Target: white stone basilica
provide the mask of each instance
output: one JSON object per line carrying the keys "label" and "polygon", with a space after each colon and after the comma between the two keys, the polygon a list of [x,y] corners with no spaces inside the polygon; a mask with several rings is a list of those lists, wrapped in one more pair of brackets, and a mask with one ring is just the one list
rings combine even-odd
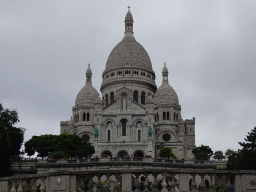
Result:
{"label": "white stone basilica", "polygon": [[97,90],[93,87],[91,82],[92,72],[89,66],[86,72],[86,84],[78,93],[73,111],[73,115],[69,121],[60,121],[61,133],[77,134],[93,144],[95,148],[95,155],[102,156],[117,156],[121,157],[126,155],[158,157],[160,149],[164,147],[171,147],[177,158],[182,159],[193,158],[192,150],[195,146],[195,118],[183,121],[181,114],[181,107],[176,92],[168,83],[168,70],[165,64],[162,73],[163,78],[162,85],[157,89],[155,82],[155,74],[152,68],[151,61],[146,51],[135,39],[133,35],[133,18],[129,9],[125,19],[125,35],[121,42],[117,44],[111,52],[108,58],[105,69],[102,75],[103,81],[100,89],[103,98],[101,99]]}

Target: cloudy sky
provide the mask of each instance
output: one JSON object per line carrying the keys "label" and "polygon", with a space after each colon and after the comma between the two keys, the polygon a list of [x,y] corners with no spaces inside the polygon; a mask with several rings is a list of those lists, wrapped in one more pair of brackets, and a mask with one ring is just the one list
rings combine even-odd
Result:
{"label": "cloudy sky", "polygon": [[236,150],[240,147],[237,141],[242,141],[250,130],[256,125],[256,74],[256,18],[256,1],[227,1],[221,0],[217,1],[165,0],[154,1],[110,0],[106,1],[94,0],[76,0],[14,1],[0,1],[0,101],[5,108],[16,109],[19,113],[20,121],[16,126],[26,128],[25,141],[29,140],[33,135],[50,134],[60,134],[60,121],[70,119],[76,96],[85,83],[85,72],[89,63],[91,63],[93,85],[100,93],[101,78],[108,56],[115,45],[121,41],[124,35],[124,20],[129,4],[134,20],[134,35],[136,39],[146,50],[150,56],[155,73],[157,86],[161,85],[161,71],[165,61],[169,70],[169,83],[177,92],[182,109],[182,119],[196,118],[196,145],[208,145],[215,151],[230,148]]}

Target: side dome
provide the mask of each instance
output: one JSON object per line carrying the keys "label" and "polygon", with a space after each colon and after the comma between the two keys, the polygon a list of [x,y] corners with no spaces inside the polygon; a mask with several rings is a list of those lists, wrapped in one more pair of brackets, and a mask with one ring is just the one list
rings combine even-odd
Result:
{"label": "side dome", "polygon": [[178,97],[174,89],[168,84],[162,84],[157,90],[154,97],[154,103],[158,105],[165,105],[163,104],[171,105],[175,104],[179,105],[179,102]]}
{"label": "side dome", "polygon": [[95,88],[91,85],[86,84],[79,92],[76,98],[75,106],[77,107],[77,106],[94,105],[94,104],[99,96],[99,94]]}
{"label": "side dome", "polygon": [[92,72],[90,68],[90,63],[86,72],[86,83],[84,87],[80,90],[76,98],[75,107],[83,106],[94,105],[94,103],[98,100],[99,96],[99,94],[96,89],[92,86],[91,78],[92,76]]}
{"label": "side dome", "polygon": [[166,63],[164,63],[164,67],[162,71],[163,80],[162,84],[157,90],[155,94],[154,99],[155,104],[160,105],[179,105],[179,102],[178,97],[174,89],[169,85],[168,80],[168,70],[166,66]]}

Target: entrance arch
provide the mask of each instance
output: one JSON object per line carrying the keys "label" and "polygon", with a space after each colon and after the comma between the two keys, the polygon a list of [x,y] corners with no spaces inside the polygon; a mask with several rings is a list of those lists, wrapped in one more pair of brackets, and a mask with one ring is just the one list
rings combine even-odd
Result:
{"label": "entrance arch", "polygon": [[107,157],[112,157],[112,153],[110,151],[106,150],[107,151],[103,151],[101,154],[101,157],[104,157],[102,158]]}
{"label": "entrance arch", "polygon": [[118,157],[128,157],[129,156],[127,152],[123,150],[118,152]]}
{"label": "entrance arch", "polygon": [[142,157],[143,159],[144,155],[144,152],[140,150],[136,150],[138,151],[135,151],[133,155],[135,156],[133,157]]}

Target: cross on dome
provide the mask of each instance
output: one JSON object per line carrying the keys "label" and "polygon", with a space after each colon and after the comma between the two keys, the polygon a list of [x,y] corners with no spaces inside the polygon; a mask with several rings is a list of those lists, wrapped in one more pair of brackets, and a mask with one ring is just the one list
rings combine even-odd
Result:
{"label": "cross on dome", "polygon": [[130,11],[130,8],[132,7],[128,6],[128,11]]}

